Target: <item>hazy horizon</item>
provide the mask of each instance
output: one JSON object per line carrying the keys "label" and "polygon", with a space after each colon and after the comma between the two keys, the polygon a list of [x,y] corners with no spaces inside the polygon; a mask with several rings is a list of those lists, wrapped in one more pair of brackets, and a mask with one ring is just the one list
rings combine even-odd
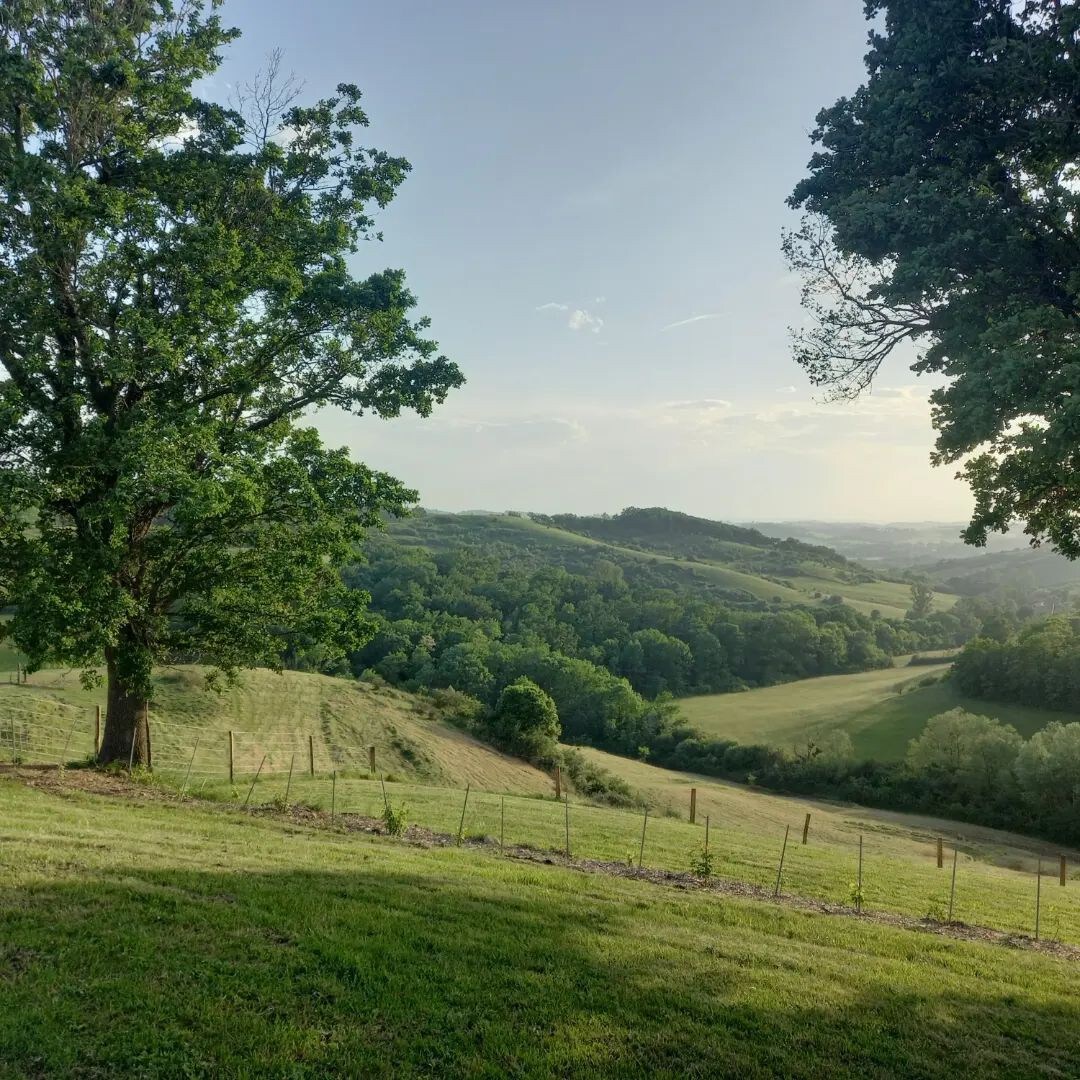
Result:
{"label": "hazy horizon", "polygon": [[227,0],[223,17],[245,29],[208,91],[223,98],[279,45],[311,98],[346,80],[360,84],[371,120],[369,144],[407,156],[415,167],[396,201],[377,218],[386,242],[364,246],[353,266],[361,275],[388,265],[403,267],[443,350],[461,365],[469,382],[428,420],[407,417],[388,423],[324,413],[316,421],[328,440],[419,489],[422,503],[451,509],[526,505],[535,512],[615,512],[627,505],[671,505],[700,516],[737,520],[962,521],[971,500],[951,468],[932,470],[928,390],[899,359],[888,364],[874,393],[851,405],[820,402],[790,356],[786,327],[800,322],[799,283],[786,270],[779,249],[781,228],[794,222],[783,201],[805,169],[816,110],[860,85],[867,27],[857,0],[726,10],[704,0],[682,0],[662,12],[644,3],[509,5],[473,0],[449,7],[412,2],[362,10],[343,0],[300,8],[282,0]]}

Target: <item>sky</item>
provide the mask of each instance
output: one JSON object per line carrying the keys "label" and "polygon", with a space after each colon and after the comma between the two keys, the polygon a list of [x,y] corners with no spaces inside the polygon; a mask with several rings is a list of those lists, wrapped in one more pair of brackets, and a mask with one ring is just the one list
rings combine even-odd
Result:
{"label": "sky", "polygon": [[400,0],[388,5],[345,0],[226,0],[224,18],[244,31],[210,86],[213,93],[250,78],[277,46],[313,99],[345,80],[363,88],[370,144],[407,157],[414,169],[395,200],[377,219],[385,241],[365,245],[354,260],[357,275],[402,266],[441,347],[463,369],[468,382],[429,418],[357,418],[324,411],[314,419],[327,441],[406,481],[431,508],[593,513],[656,504],[720,520],[961,520],[971,500],[952,468],[932,469],[928,386],[895,357],[884,369],[873,392],[854,405],[827,404],[792,360],[787,328],[802,322],[798,280],[788,273],[779,250],[781,229],[797,220],[783,202],[807,166],[815,112],[860,85],[867,30],[860,0],[779,0],[767,5],[714,0],[543,0]]}

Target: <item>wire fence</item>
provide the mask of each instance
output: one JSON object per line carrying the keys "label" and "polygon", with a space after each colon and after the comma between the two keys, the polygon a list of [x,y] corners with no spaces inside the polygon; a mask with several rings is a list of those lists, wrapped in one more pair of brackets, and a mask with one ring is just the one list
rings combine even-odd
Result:
{"label": "wire fence", "polygon": [[[1080,943],[1080,890],[1074,882],[1076,855],[1020,838],[941,822],[939,830],[893,814],[823,809],[814,821],[805,802],[746,792],[721,800],[720,789],[686,789],[687,803],[673,814],[657,807],[640,814],[552,796],[531,796],[384,781],[375,745],[331,740],[317,723],[308,731],[222,729],[205,717],[183,721],[150,717],[153,773],[176,791],[250,805],[300,803],[334,817],[347,814],[379,819],[389,808],[414,824],[444,835],[536,849],[633,869],[687,872],[750,886],[760,895],[790,894],[858,910],[875,910],[939,922],[963,921],[1002,932]],[[81,707],[46,696],[5,692],[0,693],[0,763],[62,766],[94,759],[103,720],[96,707]]]}

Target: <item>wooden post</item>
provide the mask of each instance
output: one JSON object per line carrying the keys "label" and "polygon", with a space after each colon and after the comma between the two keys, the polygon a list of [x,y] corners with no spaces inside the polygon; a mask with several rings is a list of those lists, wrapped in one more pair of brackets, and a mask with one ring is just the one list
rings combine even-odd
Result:
{"label": "wooden post", "polygon": [[705,821],[705,837],[704,848],[705,854],[707,857],[709,850],[709,842],[710,818],[708,814]]}
{"label": "wooden post", "polygon": [[229,780],[230,784],[234,784],[234,739],[233,730],[228,730],[228,764]]}
{"label": "wooden post", "polygon": [[134,751],[139,725],[136,720],[133,730],[130,753],[129,756],[129,775],[133,770],[133,763]]}
{"label": "wooden post", "polygon": [[313,736],[309,735],[308,742],[309,774],[312,778],[315,776],[314,759],[314,751]]}
{"label": "wooden post", "polygon": [[778,898],[780,894],[781,883],[783,866],[789,834],[790,826],[785,826],[785,834],[782,849],[780,856],[776,881],[774,889],[774,898]]}
{"label": "wooden post", "polygon": [[500,850],[503,851],[505,844],[505,794],[501,798],[500,829]]}
{"label": "wooden post", "polygon": [[863,837],[860,833],[859,838],[858,873],[857,880],[857,886],[856,907],[858,912],[861,913],[862,905],[863,861]]}
{"label": "wooden post", "polygon": [[570,831],[569,804],[568,793],[564,799],[565,807],[565,818],[566,856],[569,860],[571,856]]}
{"label": "wooden post", "polygon": [[562,792],[561,775],[561,766],[556,765],[554,771],[555,793],[555,797],[558,801],[561,797]]}
{"label": "wooden post", "polygon": [[264,754],[261,761],[244,802],[244,809],[248,806],[252,794],[256,783],[266,760],[266,755]]}
{"label": "wooden post", "polygon": [[1059,880],[1060,886],[1064,887],[1066,885],[1067,875],[1067,860],[1065,855],[1059,855]]}
{"label": "wooden post", "polygon": [[68,751],[78,718],[76,717],[72,724],[67,737],[61,759],[58,764],[58,768],[62,768],[67,756]]}
{"label": "wooden post", "polygon": [[1038,941],[1040,936],[1041,893],[1042,860],[1040,856],[1038,861],[1037,872],[1036,902],[1035,925],[1035,940]]}
{"label": "wooden post", "polygon": [[937,868],[943,868],[943,840],[939,837],[937,840],[937,850],[936,854],[937,862]]}
{"label": "wooden post", "polygon": [[645,840],[648,817],[648,808],[646,807],[644,814],[641,842],[639,852],[639,871],[643,866],[643,855]]}
{"label": "wooden post", "polygon": [[13,768],[17,763],[16,741],[15,726],[15,719],[13,714],[10,724],[12,762]]}
{"label": "wooden post", "polygon": [[956,880],[957,860],[957,850],[954,846],[954,854],[953,858],[950,896],[948,916],[948,922],[952,924],[953,918]]}
{"label": "wooden post", "polygon": [[178,794],[178,801],[182,799],[185,793],[190,776],[195,756],[199,742],[199,738],[197,735],[192,753],[182,786]]}
{"label": "wooden post", "polygon": [[462,812],[457,837],[457,843],[458,845],[462,844],[464,823],[467,805],[471,783],[468,783],[466,789]]}
{"label": "wooden post", "polygon": [[689,819],[691,824],[696,824],[696,787],[692,787],[690,793],[690,810]]}
{"label": "wooden post", "polygon": [[332,791],[331,814],[331,822],[334,822],[336,814],[336,770],[334,770],[332,774]]}
{"label": "wooden post", "polygon": [[287,810],[293,772],[295,760],[295,753],[291,755],[284,802],[284,809]]}
{"label": "wooden post", "polygon": [[808,812],[805,817],[802,835],[802,844],[805,846],[808,842],[808,835],[811,818],[811,814]]}
{"label": "wooden post", "polygon": [[95,705],[95,721],[94,744],[94,756],[96,758],[99,751],[100,741],[101,705]]}

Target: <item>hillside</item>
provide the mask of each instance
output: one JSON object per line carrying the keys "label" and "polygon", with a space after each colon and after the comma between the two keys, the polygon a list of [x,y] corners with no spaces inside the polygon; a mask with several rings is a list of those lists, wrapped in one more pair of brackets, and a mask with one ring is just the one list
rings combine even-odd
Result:
{"label": "hillside", "polygon": [[[730,601],[818,605],[838,596],[864,615],[876,610],[888,617],[902,618],[910,605],[910,585],[897,576],[872,572],[826,546],[768,536],[757,530],[700,518],[664,509],[628,509],[614,516],[455,514],[428,512],[390,525],[391,536],[439,551],[456,544],[500,542],[531,553],[536,560],[578,563],[589,556],[667,568],[677,573],[685,583],[722,588]],[[944,591],[937,598],[937,610],[947,610],[956,598]]]}
{"label": "hillside", "polygon": [[961,694],[945,676],[949,665],[944,664],[821,677],[736,694],[708,695],[684,699],[679,703],[682,716],[694,727],[706,733],[747,743],[762,743],[788,749],[835,729],[849,733],[857,757],[887,761],[903,759],[910,740],[918,736],[929,719],[957,706],[1013,725],[1025,738],[1054,721],[1069,722],[1080,717],[1050,710],[983,700]]}
{"label": "hillside", "polygon": [[1073,1075],[1079,1062],[1074,1033],[1080,1020],[1075,962],[1066,956],[912,931],[872,917],[840,917],[801,907],[545,865],[476,848],[432,847],[422,838],[405,843],[295,820],[140,798],[138,793],[108,796],[0,779],[0,967],[6,1006],[0,1013],[0,1060],[9,1075],[468,1075],[472,1076],[719,1075],[859,1078],[889,1074],[949,1077],[973,1068],[986,1075]]}
{"label": "hillside", "polygon": [[[151,711],[151,729],[155,768],[169,773],[184,772],[191,762],[195,790],[228,779],[228,731],[233,731],[234,773],[251,778],[265,757],[263,776],[286,773],[292,761],[298,779],[309,771],[309,749],[313,748],[315,772],[323,776],[336,769],[343,775],[368,774],[368,747],[376,749],[376,775],[450,785],[476,784],[489,790],[544,794],[552,789],[550,779],[539,771],[472,738],[447,722],[444,711],[427,699],[388,687],[300,672],[249,671],[242,674],[240,686],[217,693],[206,688],[203,669],[182,666],[160,672],[156,680],[157,699]],[[93,705],[104,705],[103,690],[85,692],[73,674],[47,671],[32,675],[28,685],[15,687],[0,681],[0,727],[7,731],[12,716],[30,741],[19,753],[27,760],[58,760],[67,744],[70,757],[83,757],[92,749]]]}

